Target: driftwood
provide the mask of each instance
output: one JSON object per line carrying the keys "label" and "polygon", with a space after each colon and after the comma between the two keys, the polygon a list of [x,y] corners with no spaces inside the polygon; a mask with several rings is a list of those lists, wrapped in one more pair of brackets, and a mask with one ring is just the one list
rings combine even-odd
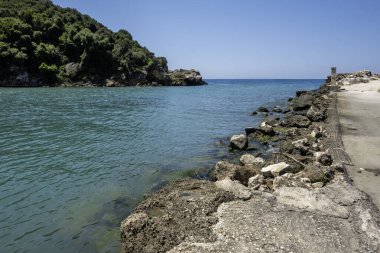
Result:
{"label": "driftwood", "polygon": [[274,154],[281,155],[282,155],[290,159],[291,159],[301,165],[305,167],[308,165],[305,164],[293,157],[288,154],[279,152],[274,152]]}

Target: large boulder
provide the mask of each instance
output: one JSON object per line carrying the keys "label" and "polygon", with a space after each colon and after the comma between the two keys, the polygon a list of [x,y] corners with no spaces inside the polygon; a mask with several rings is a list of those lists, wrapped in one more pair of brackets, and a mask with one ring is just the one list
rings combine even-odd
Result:
{"label": "large boulder", "polygon": [[276,177],[281,175],[292,171],[292,167],[288,164],[284,162],[281,162],[279,163],[267,166],[261,169],[261,171],[264,177]]}
{"label": "large boulder", "polygon": [[248,145],[248,139],[246,135],[242,134],[240,135],[233,135],[230,140],[230,146],[232,149],[243,150],[247,149]]}
{"label": "large boulder", "polygon": [[309,165],[299,174],[304,178],[309,178],[311,183],[322,182],[327,182],[328,180],[324,172],[320,167],[311,165]]}
{"label": "large boulder", "polygon": [[226,178],[230,178],[232,180],[237,180],[243,184],[243,185],[247,185],[248,183],[249,178],[252,177],[260,172],[260,170],[257,166],[252,164],[248,164],[244,166],[233,164],[226,161],[221,161],[217,163],[216,164],[212,173],[212,178],[215,180],[222,180]]}
{"label": "large boulder", "polygon": [[293,100],[293,110],[296,111],[300,111],[308,109],[312,104],[314,99],[314,97],[310,94],[306,93],[299,96],[299,97]]}
{"label": "large boulder", "polygon": [[324,121],[326,118],[326,108],[319,108],[313,105],[312,105],[307,112],[307,116],[311,121],[316,122]]}
{"label": "large boulder", "polygon": [[284,121],[282,123],[283,126],[288,127],[306,128],[311,124],[311,122],[307,117],[300,115],[291,115],[293,116],[286,117]]}
{"label": "large boulder", "polygon": [[233,194],[217,187],[212,181],[194,180],[183,180],[174,182],[155,193],[138,205],[133,214],[131,215],[121,223],[121,247],[120,252],[139,252],[143,253],[154,252],[166,252],[182,242],[189,237],[194,238],[204,238],[211,241],[214,237],[212,228],[218,221],[217,217],[212,215],[223,202],[227,202],[235,199]]}

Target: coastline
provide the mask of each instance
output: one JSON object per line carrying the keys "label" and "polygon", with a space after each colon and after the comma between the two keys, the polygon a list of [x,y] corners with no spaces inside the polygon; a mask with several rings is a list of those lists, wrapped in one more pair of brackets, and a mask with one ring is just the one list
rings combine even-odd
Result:
{"label": "coastline", "polygon": [[[379,214],[368,196],[351,186],[345,167],[347,156],[343,149],[337,116],[336,95],[340,88],[328,81],[315,91],[300,91],[292,101],[292,108],[285,110],[284,119],[276,118],[267,119],[258,127],[246,128],[246,135],[238,135],[231,138],[231,148],[241,149],[241,157],[239,165],[224,161],[217,163],[212,174],[212,181],[185,179],[171,183],[142,202],[135,210],[121,225],[121,252],[219,252],[223,250],[235,252],[265,252],[270,249],[284,252],[288,249],[297,252],[341,252],[361,250],[364,244],[367,249],[376,250],[380,237],[376,230]],[[249,142],[260,142],[266,145],[270,144],[274,150],[266,160],[253,156],[251,151],[246,151]],[[260,108],[260,114],[269,112],[268,108]],[[307,234],[308,229],[320,236],[315,240],[313,233]],[[361,227],[361,233],[356,232],[354,227]],[[288,237],[296,231],[294,238]],[[327,238],[328,233],[335,234]],[[284,227],[283,222],[290,225]],[[325,231],[322,235],[317,231]],[[367,216],[363,218],[363,211]]]}

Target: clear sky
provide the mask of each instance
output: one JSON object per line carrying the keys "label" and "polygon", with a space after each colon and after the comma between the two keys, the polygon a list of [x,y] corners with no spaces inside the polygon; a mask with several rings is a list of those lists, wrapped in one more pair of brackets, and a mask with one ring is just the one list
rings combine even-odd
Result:
{"label": "clear sky", "polygon": [[347,72],[364,69],[380,72],[380,0],[320,0],[316,1],[300,0],[107,0],[53,0],[53,2],[63,7],[71,7],[91,16],[114,31],[122,28],[128,30],[136,40],[159,56],[165,56],[168,60],[170,68],[194,68],[200,70],[205,78],[325,78],[331,67],[336,65],[339,72]]}

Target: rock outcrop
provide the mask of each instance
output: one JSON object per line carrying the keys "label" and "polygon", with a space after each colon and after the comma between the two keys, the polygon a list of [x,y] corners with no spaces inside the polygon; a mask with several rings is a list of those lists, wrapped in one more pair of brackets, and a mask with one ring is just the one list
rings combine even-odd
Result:
{"label": "rock outcrop", "polygon": [[173,71],[169,71],[169,74],[168,74],[171,86],[189,86],[202,85],[207,84],[203,79],[199,71],[197,71],[192,69],[190,70],[178,69]]}

